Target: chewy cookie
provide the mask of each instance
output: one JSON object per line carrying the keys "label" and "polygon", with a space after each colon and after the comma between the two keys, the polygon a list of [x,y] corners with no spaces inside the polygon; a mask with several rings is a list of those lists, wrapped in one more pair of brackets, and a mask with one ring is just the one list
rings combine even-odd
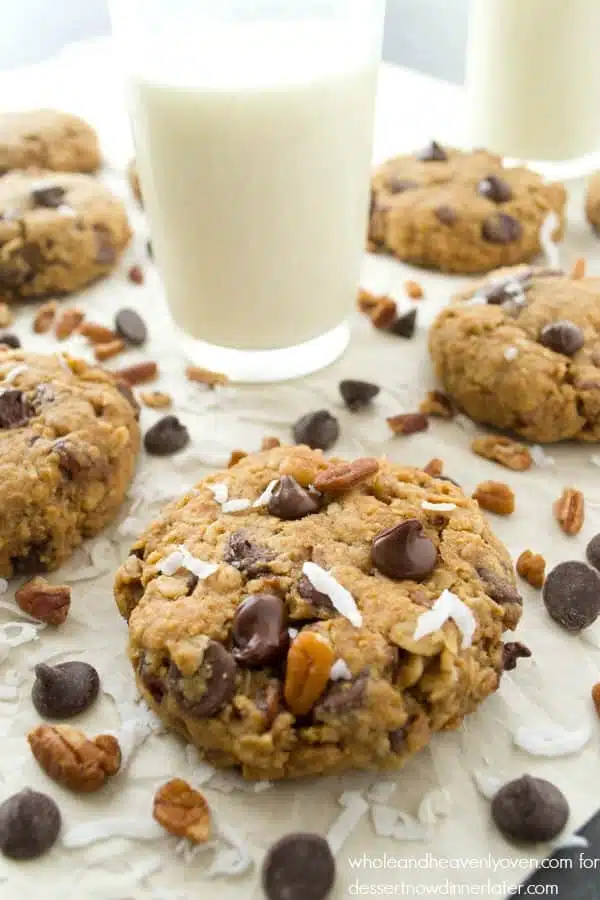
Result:
{"label": "chewy cookie", "polygon": [[586,199],[586,214],[589,222],[596,232],[600,234],[600,172],[596,172],[590,179],[587,190]]}
{"label": "chewy cookie", "polygon": [[121,392],[111,375],[82,361],[58,354],[45,356],[0,348],[0,452],[2,475],[0,479],[0,573],[2,577],[58,568],[84,538],[94,535],[113,519],[122,501],[134,471],[140,439],[135,410],[126,394]]}
{"label": "chewy cookie", "polygon": [[138,169],[136,159],[132,158],[127,167],[127,177],[131,191],[138,203],[143,206],[143,201]]}
{"label": "chewy cookie", "polygon": [[99,143],[96,134],[89,124],[77,116],[53,110],[35,110],[0,114],[0,175],[12,170],[33,167],[56,171],[77,172],[94,172],[101,166],[101,159]]}
{"label": "chewy cookie", "polygon": [[0,179],[0,298],[7,301],[66,294],[79,290],[114,269],[131,236],[131,231],[124,206],[103,184],[90,176],[76,173],[13,172]]}
{"label": "chewy cookie", "polygon": [[466,153],[434,142],[418,154],[391,159],[376,170],[373,176],[369,237],[373,245],[389,252],[406,262],[447,272],[468,274],[489,271],[496,268],[528,261],[540,252],[540,228],[550,212],[556,213],[561,221],[553,238],[558,241],[563,234],[566,193],[562,183],[546,184],[540,176],[526,168],[505,168],[501,157],[482,150]]}
{"label": "chewy cookie", "polygon": [[[214,766],[239,767],[245,777],[274,779],[363,768],[394,769],[428,742],[433,731],[455,728],[498,684],[503,666],[503,630],[516,627],[522,610],[510,558],[491,530],[478,505],[454,485],[418,470],[371,459],[345,463],[303,446],[277,448],[244,458],[234,467],[204,479],[185,496],[165,509],[159,519],[138,539],[116,577],[115,594],[119,609],[129,622],[131,659],[141,693],[165,723],[195,744]],[[450,510],[428,509],[424,501],[451,504]],[[442,612],[448,602],[453,608],[451,621]]]}
{"label": "chewy cookie", "polygon": [[430,351],[439,379],[456,404],[474,420],[512,431],[532,441],[553,442],[568,439],[600,441],[600,278],[573,278],[556,270],[526,267],[517,267],[498,272],[455,298],[455,302],[439,314],[430,331]]}

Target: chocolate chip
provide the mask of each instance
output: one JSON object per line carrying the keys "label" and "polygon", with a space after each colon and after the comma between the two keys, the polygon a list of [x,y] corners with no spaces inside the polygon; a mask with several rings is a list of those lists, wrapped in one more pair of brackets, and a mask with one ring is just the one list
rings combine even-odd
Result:
{"label": "chocolate chip", "polygon": [[235,694],[237,666],[234,660],[222,644],[211,641],[206,650],[199,672],[195,676],[185,677],[173,662],[169,669],[168,680],[181,704],[195,716],[202,718],[213,716],[229,702]]}
{"label": "chocolate chip", "polygon": [[132,407],[134,411],[136,420],[139,419],[141,409],[130,386],[126,382],[120,381],[116,383],[117,390],[125,397]]}
{"label": "chocolate chip", "polygon": [[350,379],[346,379],[339,382],[339,390],[346,405],[351,411],[355,412],[369,405],[372,399],[380,393],[380,386],[370,382]]}
{"label": "chocolate chip", "polygon": [[60,811],[53,799],[42,793],[26,788],[6,799],[0,806],[0,849],[7,858],[23,860],[37,858],[49,850],[57,839],[61,825]]}
{"label": "chocolate chip", "polygon": [[383,531],[374,538],[371,549],[371,560],[378,570],[390,578],[420,581],[427,577],[435,567],[437,559],[437,550],[430,538],[423,534],[423,526],[417,519],[409,519]]}
{"label": "chocolate chip", "polygon": [[299,418],[293,426],[293,434],[296,444],[305,444],[314,449],[327,450],[334,444],[339,435],[339,424],[336,418],[326,410],[321,410],[314,412],[308,413]]}
{"label": "chocolate chip", "polygon": [[413,338],[416,329],[417,315],[417,309],[415,308],[397,317],[386,330],[395,335],[406,338]]}
{"label": "chocolate chip", "polygon": [[269,569],[268,563],[275,557],[274,553],[266,548],[258,545],[249,539],[246,531],[240,530],[228,536],[223,555],[224,561],[250,577],[253,577]]}
{"label": "chocolate chip", "polygon": [[584,343],[584,335],[582,329],[573,323],[567,320],[562,320],[546,325],[541,329],[539,337],[539,342],[544,346],[558,353],[568,356],[572,356],[581,349]]}
{"label": "chocolate chip", "polygon": [[501,203],[508,202],[512,197],[512,190],[510,186],[507,182],[495,175],[491,175],[481,180],[478,186],[478,193],[484,197],[495,203]]}
{"label": "chocolate chip", "polygon": [[268,900],[323,900],[329,893],[335,881],[335,861],[327,840],[319,835],[308,833],[292,833],[281,838],[270,848],[265,857],[262,868],[262,885]]}
{"label": "chocolate chip", "polygon": [[393,731],[389,732],[388,736],[390,744],[391,751],[396,754],[404,752],[407,733],[406,727],[401,727]]}
{"label": "chocolate chip", "polygon": [[435,141],[431,141],[425,148],[418,152],[417,156],[417,160],[425,162],[440,161],[447,161],[448,157],[445,151],[441,145]]}
{"label": "chocolate chip", "polygon": [[273,515],[284,520],[296,520],[308,515],[319,512],[321,505],[321,497],[316,493],[311,493],[300,485],[293,476],[283,475],[272,493],[268,503],[268,511]]}
{"label": "chocolate chip", "polygon": [[314,708],[315,717],[320,719],[332,716],[337,718],[362,707],[364,703],[369,676],[365,673],[361,673],[350,681],[337,682],[332,684]]}
{"label": "chocolate chip", "polygon": [[419,187],[418,183],[412,180],[402,179],[397,176],[391,175],[386,181],[385,186],[388,191],[393,194],[402,193],[409,190],[414,189]]}
{"label": "chocolate chip", "polygon": [[585,563],[577,561],[567,561],[557,565],[547,576],[543,588],[543,599],[547,610],[551,618],[570,632],[577,633],[591,625],[600,616],[600,575],[598,571]]}
{"label": "chocolate chip", "polygon": [[190,438],[188,430],[175,415],[167,415],[156,422],[146,433],[144,439],[144,445],[147,453],[156,456],[164,456],[173,454],[184,448],[189,442]]}
{"label": "chocolate chip", "polygon": [[287,629],[287,610],[281,598],[275,595],[266,593],[249,596],[237,607],[232,626],[232,635],[234,646],[231,654],[240,665],[252,667],[274,664],[286,655],[289,644],[289,635]]}
{"label": "chocolate chip", "polygon": [[94,231],[96,245],[95,260],[96,264],[101,265],[111,265],[116,261],[117,253],[115,248],[112,243],[111,235],[104,228],[96,227]]}
{"label": "chocolate chip", "polygon": [[32,703],[43,718],[68,719],[82,712],[91,706],[99,692],[99,677],[95,668],[85,662],[73,661],[52,666],[41,664],[35,666],[36,679],[32,688]]}
{"label": "chocolate chip", "polygon": [[586,556],[589,562],[595,569],[600,570],[600,533],[590,540],[586,548]]}
{"label": "chocolate chip", "polygon": [[65,189],[59,186],[48,186],[32,190],[31,195],[32,200],[36,207],[54,208],[58,208],[63,202],[65,195]]}
{"label": "chocolate chip", "polygon": [[18,336],[12,333],[5,333],[0,336],[0,344],[2,344],[13,349],[17,349],[21,347],[21,342]]}
{"label": "chocolate chip", "polygon": [[334,609],[332,602],[329,596],[317,590],[306,576],[302,575],[298,581],[297,586],[297,590],[300,597],[317,610],[330,611]]}
{"label": "chocolate chip", "polygon": [[511,671],[516,668],[518,659],[523,658],[528,658],[532,656],[532,651],[521,642],[507,642],[503,647],[503,671]]}
{"label": "chocolate chip", "polygon": [[496,825],[505,837],[518,842],[535,842],[551,840],[561,832],[569,817],[570,812],[568,803],[562,792],[551,783],[543,779],[526,775],[503,785],[492,799],[491,814]]}
{"label": "chocolate chip", "polygon": [[134,346],[140,346],[144,344],[147,338],[147,328],[145,322],[135,310],[128,308],[124,308],[117,313],[115,319],[115,327],[117,332],[130,344]]}
{"label": "chocolate chip", "polygon": [[482,235],[485,240],[491,243],[506,244],[514,242],[520,239],[522,234],[522,225],[513,217],[503,213],[499,213],[486,219],[482,226]]}
{"label": "chocolate chip", "polygon": [[29,420],[33,411],[27,399],[21,390],[13,389],[5,389],[0,392],[0,428],[9,429],[24,426]]}
{"label": "chocolate chip", "polygon": [[454,208],[447,204],[443,204],[435,208],[434,212],[438,220],[444,225],[451,226],[458,220],[458,215]]}
{"label": "chocolate chip", "polygon": [[515,585],[506,579],[486,567],[479,567],[476,571],[484,586],[486,592],[490,598],[500,605],[504,605],[513,604],[522,605],[522,599]]}

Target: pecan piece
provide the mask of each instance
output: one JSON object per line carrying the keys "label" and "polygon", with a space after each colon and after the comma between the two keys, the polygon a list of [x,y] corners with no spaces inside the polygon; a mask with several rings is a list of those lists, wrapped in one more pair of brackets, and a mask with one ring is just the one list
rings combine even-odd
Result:
{"label": "pecan piece", "polygon": [[586,268],[586,261],[584,257],[580,257],[575,260],[570,274],[570,278],[575,280],[579,280],[585,276]]}
{"label": "pecan piece", "polygon": [[325,691],[329,678],[330,670],[335,658],[334,652],[330,644],[313,631],[302,631],[293,641],[289,649],[284,687],[284,699],[290,710],[296,715],[306,715]]}
{"label": "pecan piece", "polygon": [[544,557],[529,550],[525,550],[519,555],[516,565],[517,573],[533,587],[539,589],[543,586],[545,575],[545,561]]}
{"label": "pecan piece", "polygon": [[454,418],[454,407],[451,398],[443,392],[438,390],[429,391],[419,407],[419,411],[426,415],[448,419]]}
{"label": "pecan piece", "polygon": [[262,451],[273,449],[281,446],[281,442],[280,439],[274,436],[268,436],[268,435],[262,438],[260,449]]}
{"label": "pecan piece", "polygon": [[100,324],[92,322],[83,322],[79,328],[79,333],[85,337],[93,344],[102,344],[111,342],[115,340],[119,337],[117,333],[110,329]]}
{"label": "pecan piece", "polygon": [[369,317],[374,327],[378,329],[387,329],[393,324],[397,317],[397,305],[395,301],[388,296],[376,296],[367,291],[360,289],[358,299],[358,309]]}
{"label": "pecan piece", "polygon": [[417,282],[413,280],[407,280],[404,284],[404,288],[407,295],[410,299],[417,300],[422,299],[424,295],[424,291],[422,286]]}
{"label": "pecan piece", "polygon": [[55,318],[58,306],[57,301],[51,300],[41,305],[38,310],[33,320],[33,331],[38,334],[43,334],[48,332],[52,326]]}
{"label": "pecan piece", "polygon": [[199,366],[189,365],[186,368],[185,373],[188,380],[197,383],[201,383],[213,388],[219,385],[226,385],[229,381],[228,376],[222,373],[213,371]]}
{"label": "pecan piece", "polygon": [[151,408],[158,409],[169,408],[172,404],[172,397],[167,393],[159,391],[148,391],[146,392],[140,392],[140,398],[145,406]]}
{"label": "pecan piece", "polygon": [[89,793],[98,790],[104,783],[107,776],[114,775],[119,769],[121,762],[121,753],[118,741],[112,735],[101,735],[93,739],[88,738],[82,731],[67,725],[40,725],[28,733],[28,740],[34,757],[47,774],[58,783],[74,791]]}
{"label": "pecan piece", "polygon": [[499,515],[509,515],[513,513],[515,508],[515,496],[513,491],[507,484],[493,481],[488,481],[478,484],[472,496],[478,503],[481,508]]}
{"label": "pecan piece", "polygon": [[372,458],[361,458],[354,461],[331,465],[317,474],[314,481],[314,486],[318,491],[331,493],[342,492],[352,489],[376,473],[379,468],[379,460]]}
{"label": "pecan piece", "polygon": [[122,352],[125,347],[124,341],[120,338],[117,338],[108,342],[99,343],[95,345],[94,355],[97,361],[102,362],[112,358]]}
{"label": "pecan piece", "polygon": [[600,681],[593,686],[591,694],[598,716],[600,716]]}
{"label": "pecan piece", "polygon": [[564,533],[570,536],[578,534],[583,526],[585,509],[584,496],[582,492],[574,488],[565,488],[561,496],[554,504],[554,514],[557,521]]}
{"label": "pecan piece", "polygon": [[211,818],[208,803],[202,794],[193,788],[183,779],[175,778],[160,787],[154,797],[153,810],[153,818],[171,834],[188,839],[196,843],[202,843],[208,840],[210,833]]}
{"label": "pecan piece", "polygon": [[437,477],[442,475],[444,466],[443,461],[439,458],[432,458],[423,469],[425,473],[433,477]]}
{"label": "pecan piece", "polygon": [[61,313],[57,320],[55,328],[55,334],[58,340],[64,340],[72,335],[74,331],[78,328],[84,318],[84,313],[79,309],[73,307],[65,310]]}
{"label": "pecan piece", "polygon": [[420,413],[405,413],[386,418],[387,423],[394,434],[406,435],[410,435],[427,430],[429,426],[428,417]]}
{"label": "pecan piece", "polygon": [[0,327],[6,327],[13,323],[14,318],[13,314],[8,304],[4,302],[0,302]]}
{"label": "pecan piece", "polygon": [[71,599],[71,588],[66,585],[55,585],[48,583],[43,577],[37,576],[21,586],[15,593],[15,599],[19,607],[28,614],[50,625],[57,626],[62,624],[66,619],[69,611]]}
{"label": "pecan piece", "polygon": [[144,273],[142,268],[139,264],[135,264],[130,267],[128,273],[128,277],[131,282],[137,285],[142,285],[144,282]]}
{"label": "pecan piece", "polygon": [[145,361],[121,369],[113,373],[117,379],[125,382],[128,386],[132,387],[154,380],[158,375],[158,364],[153,361]]}
{"label": "pecan piece", "polygon": [[496,462],[512,470],[521,471],[529,469],[533,463],[531,453],[527,447],[507,437],[495,435],[474,438],[471,447],[472,451],[482,457]]}
{"label": "pecan piece", "polygon": [[234,449],[231,453],[227,466],[227,468],[231,468],[236,465],[242,459],[248,456],[247,452],[240,449]]}

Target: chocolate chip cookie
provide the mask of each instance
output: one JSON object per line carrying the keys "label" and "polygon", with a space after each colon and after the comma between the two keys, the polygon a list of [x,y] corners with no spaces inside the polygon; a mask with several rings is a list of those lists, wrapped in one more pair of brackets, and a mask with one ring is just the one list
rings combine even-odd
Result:
{"label": "chocolate chip cookie", "polygon": [[132,158],[127,167],[127,177],[131,191],[139,204],[143,206],[143,201],[141,189],[141,185],[139,175],[136,159]]}
{"label": "chocolate chip cookie", "polygon": [[455,403],[474,420],[512,431],[530,440],[543,443],[571,439],[586,441],[600,441],[600,278],[573,278],[556,270],[522,266],[500,271],[456,297],[454,302],[439,315],[430,332],[430,351],[440,381]]}
{"label": "chocolate chip cookie", "polygon": [[100,277],[113,271],[132,234],[124,206],[103,184],[90,176],[77,173],[31,172],[11,172],[0,180],[0,299],[7,301],[67,294],[81,289]]}
{"label": "chocolate chip cookie", "polygon": [[453,728],[497,687],[503,667],[503,631],[518,624],[522,607],[508,553],[493,534],[479,506],[452,483],[385,460],[328,461],[321,451],[293,445],[245,457],[233,467],[206,478],[162,514],[135,543],[116,577],[115,594],[120,611],[129,623],[131,659],[142,695],[165,723],[197,746],[212,765],[239,768],[245,777],[275,779],[360,768],[395,769],[426,744],[434,731]]}
{"label": "chocolate chip cookie", "polygon": [[590,179],[587,190],[586,199],[586,214],[589,222],[596,232],[600,234],[600,172],[596,172]]}
{"label": "chocolate chip cookie", "polygon": [[482,150],[467,153],[433,143],[417,154],[401,156],[390,160],[377,169],[373,176],[369,237],[372,248],[388,251],[408,263],[452,273],[478,273],[531,260],[540,252],[540,228],[549,213],[553,212],[559,217],[554,239],[559,240],[563,234],[566,193],[562,183],[547,184],[540,176],[526,168],[505,168],[501,157]]}
{"label": "chocolate chip cookie", "polygon": [[110,374],[62,354],[38,355],[0,347],[0,452],[2,475],[0,483],[0,573],[2,577],[54,569],[64,562],[84,538],[94,535],[113,519],[122,501],[134,471],[140,439],[135,410]]}
{"label": "chocolate chip cookie", "polygon": [[0,175],[12,170],[33,167],[56,171],[77,172],[94,172],[101,166],[101,155],[97,135],[90,125],[79,117],[67,113],[51,110],[35,110],[0,114]]}

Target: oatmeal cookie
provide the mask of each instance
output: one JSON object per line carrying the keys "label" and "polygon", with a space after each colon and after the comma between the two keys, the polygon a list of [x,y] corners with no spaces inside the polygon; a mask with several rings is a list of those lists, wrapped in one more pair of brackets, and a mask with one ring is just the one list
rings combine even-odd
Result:
{"label": "oatmeal cookie", "polygon": [[[204,479],[185,496],[170,505],[136,542],[116,577],[115,594],[119,609],[129,624],[130,654],[140,692],[164,722],[197,746],[212,765],[239,768],[247,779],[277,779],[363,768],[396,769],[429,741],[433,732],[454,727],[498,686],[503,664],[503,631],[516,627],[522,610],[509,555],[493,534],[478,505],[452,483],[385,460],[327,460],[319,449],[279,447],[245,457],[231,468]],[[461,610],[415,634],[428,620],[423,615],[449,602]],[[423,502],[451,504],[436,511]]]}
{"label": "oatmeal cookie", "polygon": [[102,164],[98,137],[90,125],[79,117],[55,110],[33,110],[0,114],[0,175],[12,170],[33,167],[56,171],[94,173]]}
{"label": "oatmeal cookie", "polygon": [[600,235],[600,172],[596,172],[590,179],[587,190],[585,207],[587,219],[595,231]]}
{"label": "oatmeal cookie", "polygon": [[40,355],[0,347],[0,510],[0,577],[56,569],[85,538],[94,535],[113,519],[122,501],[133,474],[140,440],[135,409],[110,374],[62,354]]}

